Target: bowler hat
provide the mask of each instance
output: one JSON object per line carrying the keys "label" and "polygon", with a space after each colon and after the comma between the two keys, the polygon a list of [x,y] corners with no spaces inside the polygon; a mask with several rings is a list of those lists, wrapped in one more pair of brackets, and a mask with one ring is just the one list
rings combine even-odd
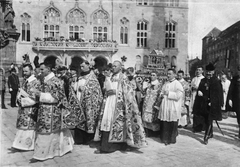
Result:
{"label": "bowler hat", "polygon": [[210,63],[206,66],[206,70],[209,71],[214,71],[215,69],[214,65],[211,63]]}

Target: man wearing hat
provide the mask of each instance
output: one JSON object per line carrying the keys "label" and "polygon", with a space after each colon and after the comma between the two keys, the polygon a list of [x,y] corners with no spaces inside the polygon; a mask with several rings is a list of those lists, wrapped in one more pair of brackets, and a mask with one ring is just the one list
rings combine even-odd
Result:
{"label": "man wearing hat", "polygon": [[233,77],[233,80],[232,78],[231,83],[229,89],[226,105],[227,109],[227,111],[235,111],[237,116],[237,121],[239,126],[239,130],[238,137],[240,140],[240,103],[239,105],[240,101],[240,65],[239,63],[237,71],[237,75]]}
{"label": "man wearing hat", "polygon": [[11,73],[9,77],[8,78],[8,83],[9,91],[11,95],[11,107],[17,107],[16,104],[16,98],[18,90],[20,86],[19,78],[16,74],[16,69],[14,68],[12,68],[10,72]]}
{"label": "man wearing hat", "polygon": [[198,88],[196,97],[195,102],[193,107],[194,113],[203,117],[206,125],[204,139],[204,144],[208,144],[208,139],[213,137],[213,120],[222,120],[221,109],[222,104],[223,106],[223,92],[222,88],[221,83],[214,74],[215,66],[211,63],[209,63],[206,67],[206,78],[203,78],[200,83]]}

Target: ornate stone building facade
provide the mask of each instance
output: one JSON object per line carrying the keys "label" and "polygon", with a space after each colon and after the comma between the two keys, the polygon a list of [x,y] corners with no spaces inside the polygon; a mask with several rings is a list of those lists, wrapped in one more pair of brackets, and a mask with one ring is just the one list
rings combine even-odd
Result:
{"label": "ornate stone building facade", "polygon": [[204,65],[208,64],[210,62],[216,62],[216,70],[219,71],[225,70],[224,71],[230,70],[235,73],[237,71],[237,67],[240,62],[240,21],[239,21],[234,24],[225,29],[226,30],[220,31],[219,29],[215,28],[206,35],[202,40],[202,60]]}
{"label": "ornate stone building facade", "polygon": [[15,29],[14,21],[15,13],[12,7],[12,1],[10,0],[1,0],[0,3],[0,62],[1,68],[3,68],[7,72],[10,67],[11,63],[17,64],[16,63],[16,43],[18,39],[20,34],[18,33],[16,27]]}
{"label": "ornate stone building facade", "polygon": [[17,59],[20,60],[24,54],[28,53],[32,62],[35,56],[39,56],[40,62],[47,58],[52,59],[59,58],[67,66],[85,59],[97,62],[102,65],[115,60],[123,60],[125,67],[131,67],[142,68],[148,61],[149,55],[154,49],[161,50],[163,54],[165,64],[176,67],[178,69],[186,69],[186,63],[188,52],[188,0],[93,0],[37,0],[33,1],[29,0],[14,0],[14,8],[16,14],[15,21],[17,28],[21,33],[20,39],[17,45]]}

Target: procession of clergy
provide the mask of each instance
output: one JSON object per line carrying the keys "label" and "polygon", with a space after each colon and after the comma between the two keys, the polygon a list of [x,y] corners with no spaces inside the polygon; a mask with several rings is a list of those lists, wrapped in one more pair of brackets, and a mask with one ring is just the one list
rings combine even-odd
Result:
{"label": "procession of clergy", "polygon": [[[212,137],[212,124],[213,120],[222,120],[221,109],[224,105],[223,88],[220,81],[213,76],[214,68],[210,63],[206,68],[207,72],[206,79],[202,74],[203,68],[199,67],[196,72],[196,76],[191,83],[184,80],[184,72],[180,70],[176,73],[175,69],[168,69],[166,81],[158,79],[158,72],[152,72],[151,77],[143,79],[135,76],[133,68],[129,68],[123,72],[121,61],[115,61],[102,69],[102,73],[98,73],[97,69],[92,69],[88,61],[84,60],[80,65],[81,72],[79,76],[76,68],[57,67],[53,67],[52,63],[45,61],[38,66],[38,72],[35,71],[30,63],[23,66],[23,72],[25,79],[18,93],[17,100],[19,107],[17,121],[17,132],[12,147],[17,150],[34,150],[33,155],[33,160],[44,160],[58,156],[62,156],[67,153],[73,151],[73,144],[88,144],[94,141],[100,142],[100,147],[93,152],[97,154],[105,153],[109,153],[119,150],[137,149],[142,147],[147,146],[146,136],[160,136],[161,142],[167,145],[176,143],[176,138],[178,135],[178,127],[185,127],[191,124],[190,118],[190,114],[194,113],[193,122],[193,127],[195,131],[201,131],[205,129],[204,144],[207,144],[208,139]],[[58,70],[53,72],[53,68]]]}

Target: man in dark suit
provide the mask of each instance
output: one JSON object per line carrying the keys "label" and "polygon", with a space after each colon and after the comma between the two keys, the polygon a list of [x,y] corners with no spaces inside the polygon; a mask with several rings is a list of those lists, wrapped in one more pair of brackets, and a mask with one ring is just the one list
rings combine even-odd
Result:
{"label": "man in dark suit", "polygon": [[14,69],[11,69],[10,73],[11,73],[9,77],[8,78],[8,83],[9,91],[11,95],[11,107],[17,107],[16,104],[16,98],[19,87],[20,87],[19,78],[16,74],[16,69],[12,68]]}
{"label": "man in dark suit", "polygon": [[221,83],[214,74],[214,72],[215,68],[213,64],[209,63],[206,67],[206,77],[201,80],[198,89],[193,108],[194,112],[194,114],[202,116],[204,119],[206,127],[205,126],[204,144],[208,144],[208,139],[213,137],[213,120],[222,120],[221,110],[221,106],[223,106],[223,92],[222,88]]}
{"label": "man in dark suit", "polygon": [[226,105],[227,109],[227,111],[232,111],[236,112],[237,117],[237,121],[239,126],[238,138],[240,139],[240,102],[239,104],[240,100],[240,65],[239,63],[237,75],[233,77],[233,80],[232,78],[231,83],[229,89]]}
{"label": "man in dark suit", "polygon": [[6,89],[5,85],[6,87],[6,82],[5,73],[3,68],[0,68],[0,85],[1,99],[1,108],[3,109],[7,109],[5,105],[5,87]]}

